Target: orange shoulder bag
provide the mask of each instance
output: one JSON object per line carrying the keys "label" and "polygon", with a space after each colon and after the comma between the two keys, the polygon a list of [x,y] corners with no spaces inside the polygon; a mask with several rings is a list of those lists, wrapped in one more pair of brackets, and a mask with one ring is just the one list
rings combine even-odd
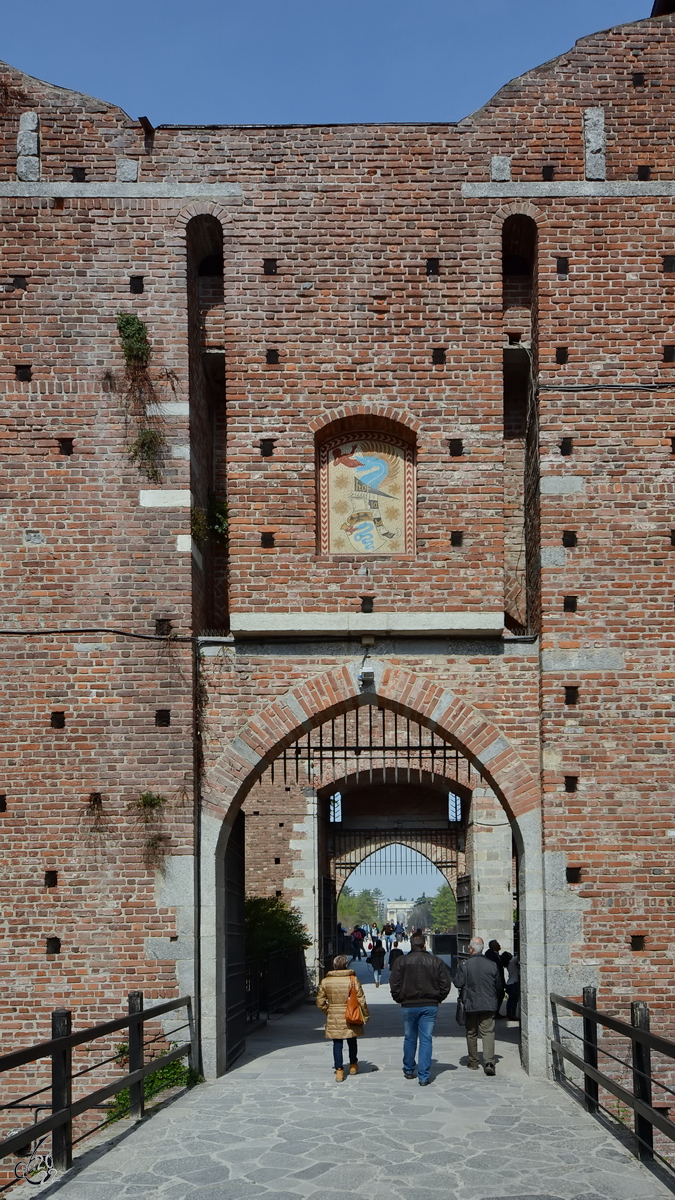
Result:
{"label": "orange shoulder bag", "polygon": [[360,1025],[364,1023],[363,1016],[358,1000],[355,983],[355,975],[352,971],[348,996],[346,1004],[345,1015],[346,1023],[352,1025]]}

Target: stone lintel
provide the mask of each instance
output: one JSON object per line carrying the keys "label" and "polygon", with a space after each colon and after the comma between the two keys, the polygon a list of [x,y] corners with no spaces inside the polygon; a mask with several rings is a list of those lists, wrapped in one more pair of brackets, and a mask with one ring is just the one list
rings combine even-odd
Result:
{"label": "stone lintel", "polygon": [[264,635],[315,634],[330,636],[381,634],[416,635],[422,634],[441,635],[502,637],[504,626],[503,612],[474,613],[470,612],[375,612],[371,614],[348,612],[281,612],[239,613],[231,612],[230,627],[233,634],[243,637]]}

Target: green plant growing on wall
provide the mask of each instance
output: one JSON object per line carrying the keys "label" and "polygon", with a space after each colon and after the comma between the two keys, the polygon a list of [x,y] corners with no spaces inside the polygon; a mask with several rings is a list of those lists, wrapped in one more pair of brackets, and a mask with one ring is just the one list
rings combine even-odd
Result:
{"label": "green plant growing on wall", "polygon": [[228,538],[228,509],[227,500],[213,492],[209,494],[207,508],[207,524],[212,539],[227,546]]}
{"label": "green plant growing on wall", "polygon": [[[159,397],[148,370],[152,352],[147,326],[136,314],[120,312],[117,316],[116,327],[121,342],[125,365],[124,378],[121,390],[111,372],[106,372],[103,380],[104,388],[109,391],[122,391],[127,425],[130,419],[136,423],[135,434],[128,446],[129,458],[146,476],[151,482],[158,483],[162,480],[166,446],[164,425],[158,409]],[[168,381],[174,386],[174,377],[167,372]]]}
{"label": "green plant growing on wall", "polygon": [[165,858],[169,851],[170,841],[169,835],[162,830],[162,823],[167,800],[165,796],[159,793],[148,790],[143,792],[129,802],[129,808],[137,817],[146,829],[146,836],[143,841],[142,854],[143,861],[147,867],[163,868]]}
{"label": "green plant growing on wall", "polygon": [[216,542],[227,547],[228,539],[228,509],[226,499],[213,492],[209,494],[206,508],[193,506],[191,510],[191,534],[196,543],[202,546],[209,542]]}
{"label": "green plant growing on wall", "polygon": [[160,483],[163,477],[162,468],[166,440],[162,431],[156,427],[146,426],[139,429],[137,436],[129,446],[129,459],[138,466],[152,482]]}
{"label": "green plant growing on wall", "polygon": [[146,866],[163,870],[166,857],[169,851],[170,841],[168,834],[161,832],[156,832],[147,837],[144,843],[143,852],[143,861]]}
{"label": "green plant growing on wall", "polygon": [[[163,1091],[175,1087],[185,1087],[189,1089],[205,1081],[203,1076],[187,1066],[185,1060],[175,1060],[152,1074],[145,1077],[143,1085],[144,1098],[146,1102]],[[115,1095],[107,1110],[106,1125],[127,1117],[130,1110],[129,1089],[124,1089]],[[128,1070],[128,1043],[116,1046],[116,1061],[124,1070]],[[172,1043],[170,1048],[174,1049],[177,1043]]]}
{"label": "green plant growing on wall", "polygon": [[131,803],[131,807],[137,811],[144,821],[151,821],[156,820],[167,802],[165,797],[161,794],[150,791],[146,791],[139,794]]}
{"label": "green plant growing on wall", "polygon": [[125,362],[128,368],[147,367],[151,356],[151,348],[148,336],[147,326],[136,314],[120,312],[117,317],[117,329],[121,340]]}
{"label": "green plant growing on wall", "polygon": [[98,792],[89,794],[80,822],[85,834],[93,839],[103,840],[104,835],[108,833],[109,829],[104,808],[104,796]]}
{"label": "green plant growing on wall", "polygon": [[196,543],[201,546],[205,544],[208,540],[208,526],[206,510],[198,506],[193,506],[190,511],[190,518],[191,536]]}

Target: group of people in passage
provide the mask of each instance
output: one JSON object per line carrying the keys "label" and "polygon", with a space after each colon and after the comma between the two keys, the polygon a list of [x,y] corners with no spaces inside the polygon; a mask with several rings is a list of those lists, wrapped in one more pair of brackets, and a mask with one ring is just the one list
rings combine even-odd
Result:
{"label": "group of people in passage", "polygon": [[495,1013],[495,1017],[501,1017],[501,1007],[505,994],[507,998],[507,1003],[505,1016],[509,1019],[516,1019],[520,993],[520,975],[518,955],[505,951],[501,951],[500,943],[496,940],[491,940],[488,944],[488,950],[484,952],[486,958],[494,962],[500,971],[501,981],[498,1003]]}
{"label": "group of people in passage", "polygon": [[352,952],[352,957],[350,961],[360,960],[363,952],[365,957],[365,948],[368,938],[373,949],[384,938],[386,953],[391,952],[395,940],[397,947],[407,939],[407,934],[401,922],[394,924],[388,923],[384,925],[381,938],[378,925],[374,923],[369,927],[355,925],[350,935]]}
{"label": "group of people in passage", "polygon": [[[442,959],[426,950],[426,939],[420,930],[411,937],[410,952],[405,956],[401,950],[391,966],[390,986],[392,997],[401,1006],[404,1026],[403,1073],[406,1079],[413,1080],[416,1076],[420,1087],[430,1084],[434,1028],[439,1006],[449,994],[452,982],[457,987],[465,1015],[468,1058],[467,1068],[479,1070],[478,1039],[483,1039],[483,1070],[487,1076],[495,1076],[495,1020],[505,989],[504,967],[499,959],[500,943],[490,942],[490,951],[484,954],[484,941],[479,937],[471,939],[468,958],[454,961],[452,974]],[[358,1072],[357,1039],[362,1036],[370,1015],[362,985],[350,967],[347,955],[339,955],[319,986],[316,1004],[326,1014],[325,1037],[333,1041],[333,1057],[336,1082],[344,1079],[344,1041],[348,1049],[350,1075]]]}

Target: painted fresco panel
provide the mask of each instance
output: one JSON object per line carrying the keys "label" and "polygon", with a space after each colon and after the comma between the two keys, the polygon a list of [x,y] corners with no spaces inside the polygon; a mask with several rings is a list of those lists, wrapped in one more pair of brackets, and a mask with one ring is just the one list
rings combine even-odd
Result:
{"label": "painted fresco panel", "polygon": [[319,466],[320,527],[320,548],[322,553],[360,555],[397,555],[414,553],[414,452],[411,444],[392,436],[365,433],[330,439],[321,447]]}

